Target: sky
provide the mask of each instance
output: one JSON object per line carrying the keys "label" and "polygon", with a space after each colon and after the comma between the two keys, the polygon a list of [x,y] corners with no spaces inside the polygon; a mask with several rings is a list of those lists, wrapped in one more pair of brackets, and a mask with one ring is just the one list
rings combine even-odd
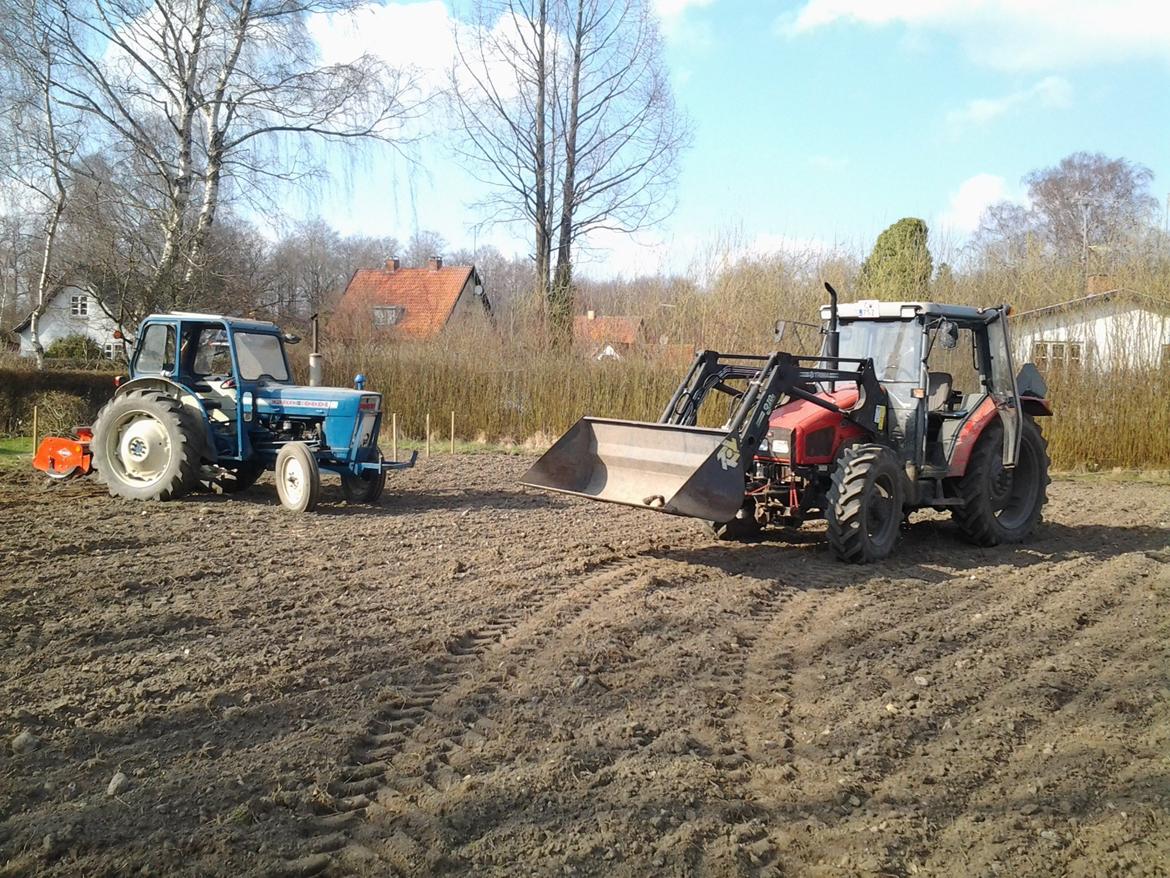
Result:
{"label": "sky", "polygon": [[[595,278],[695,270],[717,239],[749,252],[847,250],[864,254],[882,228],[907,215],[928,221],[936,255],[961,248],[987,205],[1001,199],[1024,200],[1022,176],[1076,151],[1097,151],[1142,163],[1155,173],[1153,192],[1164,205],[1170,195],[1170,4],[1163,0],[824,0],[652,0],[665,36],[665,56],[678,105],[694,126],[693,146],[682,155],[676,209],[667,222],[632,238],[611,233],[591,241],[578,270]],[[480,217],[473,205],[483,190],[436,137],[410,147],[412,162],[380,146],[329,164],[334,182],[293,207],[299,216],[319,215],[347,234],[394,235],[404,242],[416,228],[438,231],[454,249],[491,243],[508,255],[527,255],[531,250],[526,229],[474,229]],[[424,82],[439,83],[450,63],[457,10],[442,0],[373,4],[354,18],[318,18],[310,25],[326,60],[342,59],[359,51],[377,52],[390,64],[413,66]]]}

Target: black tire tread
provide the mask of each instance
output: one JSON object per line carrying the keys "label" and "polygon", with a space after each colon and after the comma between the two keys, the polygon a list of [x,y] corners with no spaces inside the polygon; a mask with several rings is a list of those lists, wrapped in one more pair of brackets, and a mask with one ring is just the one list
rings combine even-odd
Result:
{"label": "black tire tread", "polygon": [[1048,444],[1038,423],[1029,416],[1025,416],[1022,425],[1023,431],[1033,433],[1038,446],[1042,476],[1039,488],[1038,504],[1039,510],[1034,519],[1026,529],[1010,535],[1002,534],[982,501],[987,477],[986,472],[993,462],[992,455],[1002,454],[1002,426],[997,423],[988,426],[979,438],[969,461],[966,473],[957,480],[957,492],[964,505],[952,509],[952,516],[966,540],[980,547],[992,547],[1005,543],[1019,543],[1026,539],[1043,519],[1043,508],[1047,502],[1047,489],[1051,481],[1049,474],[1050,460],[1047,449]]}
{"label": "black tire tread", "polygon": [[829,543],[839,559],[851,563],[861,564],[883,559],[890,553],[875,553],[866,538],[863,496],[868,485],[870,472],[876,463],[884,459],[896,466],[892,453],[882,445],[858,444],[845,449],[841,454],[833,474],[827,501],[826,517]]}
{"label": "black tire tread", "polygon": [[[178,437],[176,453],[178,457],[179,465],[170,481],[160,485],[151,498],[163,501],[177,499],[185,494],[198,480],[203,444],[202,434],[198,432],[192,437],[190,428],[191,418],[187,415],[181,401],[158,390],[142,389],[134,390],[113,398],[100,410],[93,426],[93,447],[102,449],[102,455],[106,444],[102,441],[109,420],[128,399],[154,407],[160,420],[170,420]],[[94,467],[100,483],[105,484],[111,496],[120,496],[129,499],[142,499],[120,492],[118,482],[103,472],[99,462],[100,454],[94,456]]]}

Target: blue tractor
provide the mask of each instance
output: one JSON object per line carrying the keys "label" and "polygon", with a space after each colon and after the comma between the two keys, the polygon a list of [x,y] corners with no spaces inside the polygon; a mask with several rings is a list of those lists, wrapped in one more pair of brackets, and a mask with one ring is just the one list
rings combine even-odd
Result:
{"label": "blue tractor", "polygon": [[230,492],[245,490],[266,470],[274,470],[280,501],[287,508],[301,512],[314,509],[320,496],[320,470],[338,473],[347,501],[376,503],[383,490],[387,471],[413,467],[417,452],[407,461],[386,461],[377,445],[382,415],[382,395],[366,390],[359,375],[354,389],[295,385],[284,346],[300,340],[268,322],[194,313],[171,313],[150,316],[141,324],[130,365],[130,375],[99,413],[88,442],[93,467],[112,495],[145,500],[176,498],[201,487]]}

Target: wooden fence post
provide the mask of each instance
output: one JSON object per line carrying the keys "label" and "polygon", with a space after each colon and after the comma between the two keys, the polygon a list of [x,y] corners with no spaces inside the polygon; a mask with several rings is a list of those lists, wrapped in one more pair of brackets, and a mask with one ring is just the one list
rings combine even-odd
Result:
{"label": "wooden fence post", "polygon": [[429,459],[431,450],[431,430],[430,417],[429,412],[426,414],[425,431],[426,436],[425,443],[425,457]]}
{"label": "wooden fence post", "polygon": [[395,411],[392,415],[392,460],[396,463],[398,460],[398,442],[397,419],[397,414]]}
{"label": "wooden fence post", "polygon": [[451,411],[450,428],[450,446],[451,454],[455,454],[455,412]]}
{"label": "wooden fence post", "polygon": [[33,409],[32,428],[32,445],[34,454],[36,453],[39,437],[38,410],[38,406],[34,405]]}

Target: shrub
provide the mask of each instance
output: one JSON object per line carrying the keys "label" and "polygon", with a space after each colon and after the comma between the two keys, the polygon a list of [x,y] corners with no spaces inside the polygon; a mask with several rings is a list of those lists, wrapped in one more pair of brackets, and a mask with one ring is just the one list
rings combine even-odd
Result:
{"label": "shrub", "polygon": [[91,337],[79,333],[75,333],[58,339],[51,343],[45,351],[45,357],[49,359],[64,359],[99,360],[103,358],[103,353],[100,347]]}

